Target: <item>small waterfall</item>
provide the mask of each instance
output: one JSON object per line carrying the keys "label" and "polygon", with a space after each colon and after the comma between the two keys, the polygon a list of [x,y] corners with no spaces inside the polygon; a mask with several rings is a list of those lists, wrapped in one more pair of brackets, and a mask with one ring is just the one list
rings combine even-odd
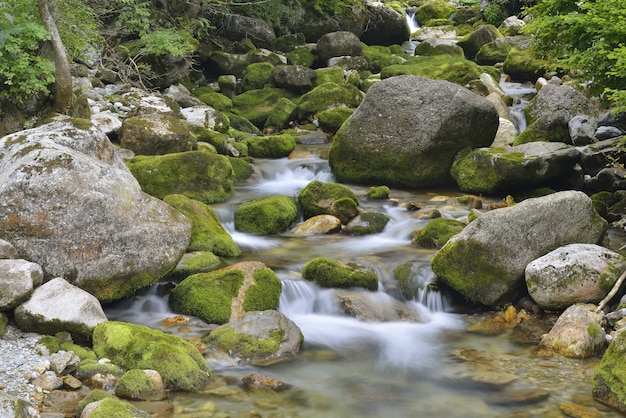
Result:
{"label": "small waterfall", "polygon": [[518,130],[521,134],[526,128],[527,124],[526,118],[524,110],[529,101],[537,92],[535,86],[529,83],[519,83],[501,80],[500,82],[500,86],[504,93],[517,99],[516,103],[513,104],[510,109],[511,115],[516,119]]}
{"label": "small waterfall", "polygon": [[416,19],[416,8],[406,8],[405,11],[406,20],[410,30],[410,33],[413,33],[419,30],[420,26]]}
{"label": "small waterfall", "polygon": [[434,283],[435,276],[428,263],[414,263],[411,268],[410,275],[408,279],[408,292],[413,296],[412,300],[425,306],[432,312],[443,312],[450,308],[450,304],[445,295],[441,293]]}

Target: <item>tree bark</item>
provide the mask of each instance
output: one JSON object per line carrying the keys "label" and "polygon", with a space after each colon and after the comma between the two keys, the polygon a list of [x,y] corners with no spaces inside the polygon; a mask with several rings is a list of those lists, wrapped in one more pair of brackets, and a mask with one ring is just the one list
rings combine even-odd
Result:
{"label": "tree bark", "polygon": [[55,77],[54,110],[62,114],[66,114],[72,103],[72,81],[69,62],[66,51],[56,26],[56,0],[37,0],[39,11],[44,25],[51,37],[51,42],[54,53]]}

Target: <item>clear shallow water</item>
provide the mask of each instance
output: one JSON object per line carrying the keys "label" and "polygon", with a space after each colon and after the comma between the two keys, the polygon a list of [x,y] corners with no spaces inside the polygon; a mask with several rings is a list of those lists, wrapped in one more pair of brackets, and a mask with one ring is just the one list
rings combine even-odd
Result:
{"label": "clear shallow water", "polygon": [[[467,331],[469,325],[491,314],[464,313],[447,298],[427,286],[433,276],[428,263],[436,250],[418,248],[410,243],[411,233],[429,221],[416,219],[402,205],[410,201],[426,208],[437,208],[445,217],[462,218],[469,211],[452,200],[459,193],[447,191],[419,192],[392,190],[392,201],[361,201],[362,209],[385,212],[392,219],[382,233],[361,238],[341,234],[296,238],[287,233],[273,237],[260,237],[233,231],[232,211],[239,202],[254,197],[275,194],[294,196],[311,180],[332,181],[326,161],[317,157],[318,150],[313,149],[313,154],[299,159],[259,160],[257,164],[261,175],[238,186],[232,200],[213,207],[245,254],[226,263],[248,260],[261,261],[273,269],[283,282],[283,291],[279,309],[299,326],[306,342],[295,360],[263,368],[236,365],[224,358],[208,359],[214,370],[214,381],[205,391],[173,396],[174,409],[159,416],[192,417],[351,417],[355,416],[396,418],[413,417],[559,417],[558,404],[582,398],[587,405],[598,407],[590,398],[591,376],[598,359],[574,360],[555,356],[548,358],[537,357],[534,347],[517,345],[510,341],[507,334],[495,337],[480,336]],[[405,303],[423,319],[421,323],[399,322],[361,322],[353,318],[339,315],[332,301],[332,290],[322,289],[302,280],[300,273],[305,263],[320,255],[373,267],[379,277],[379,291],[366,294],[381,308],[389,305],[398,294],[393,269],[404,262],[414,261],[416,299]],[[156,285],[135,298],[107,308],[108,318],[147,325],[194,340],[210,332],[211,326],[195,318],[184,328],[164,328],[160,322],[176,314],[169,310],[166,294]],[[517,377],[508,389],[540,388],[551,392],[548,400],[532,405],[499,406],[492,403],[503,388],[490,387],[467,380],[473,369],[455,355],[458,350],[474,350],[489,360],[478,365],[479,371],[496,371]],[[291,385],[290,389],[281,392],[244,390],[239,384],[241,377],[251,373],[268,375]],[[364,196],[368,188],[350,186],[358,196]],[[484,205],[502,198],[483,198]],[[620,416],[604,409],[604,417]]]}

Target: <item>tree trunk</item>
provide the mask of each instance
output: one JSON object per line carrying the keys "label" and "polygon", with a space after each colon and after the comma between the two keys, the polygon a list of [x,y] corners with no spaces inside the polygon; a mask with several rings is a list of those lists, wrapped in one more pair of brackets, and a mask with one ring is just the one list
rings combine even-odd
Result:
{"label": "tree trunk", "polygon": [[58,32],[55,20],[56,14],[56,0],[37,0],[39,11],[44,25],[51,37],[51,43],[54,51],[55,79],[54,110],[62,114],[66,113],[70,107],[72,102],[72,81],[69,63],[64,45]]}

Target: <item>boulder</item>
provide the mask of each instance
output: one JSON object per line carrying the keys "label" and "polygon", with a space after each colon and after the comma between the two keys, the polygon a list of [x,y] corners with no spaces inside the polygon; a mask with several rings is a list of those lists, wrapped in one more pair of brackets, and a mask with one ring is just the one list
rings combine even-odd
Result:
{"label": "boulder", "polygon": [[[331,214],[336,216],[341,219],[345,225],[344,218],[334,213],[331,213],[334,203],[344,199],[348,199],[352,201],[351,207],[355,210],[351,211],[350,218],[356,216],[358,210],[359,200],[352,190],[346,186],[338,183],[330,182],[324,182],[317,180],[313,180],[306,185],[298,194],[298,201],[302,210],[304,219],[306,219],[316,215]],[[346,205],[340,205],[345,207]]]}
{"label": "boulder", "polygon": [[244,16],[232,13],[226,13],[221,23],[220,33],[228,39],[235,41],[239,41],[246,38],[250,39],[256,47],[272,49],[276,41],[276,36],[273,29],[264,21],[260,19],[252,17]]}
{"label": "boulder", "polygon": [[223,51],[211,51],[205,56],[200,57],[204,62],[204,69],[214,77],[218,77],[224,75],[233,75],[238,78],[242,78],[245,70],[250,64],[259,62],[284,63],[280,57],[275,54],[266,52],[266,50],[256,50],[243,54],[232,53]]}
{"label": "boulder", "polygon": [[340,314],[347,315],[363,322],[395,322],[399,321],[412,322],[422,322],[419,313],[409,305],[383,292],[365,292],[361,290],[335,289],[331,295],[338,308]]}
{"label": "boulder", "polygon": [[460,189],[465,192],[492,195],[504,193],[511,193],[515,191],[547,186],[559,179],[571,174],[579,160],[579,151],[574,147],[562,143],[552,142],[533,142],[505,148],[479,148],[468,153],[455,161],[450,172]]}
{"label": "boulder", "polygon": [[230,356],[237,357],[244,363],[256,366],[266,366],[280,362],[293,359],[299,351],[303,342],[303,336],[296,324],[281,313],[275,310],[247,312],[241,318],[218,327],[202,340],[212,349],[228,352]]}
{"label": "boulder", "polygon": [[291,122],[293,122],[297,113],[297,104],[286,98],[280,98],[272,110],[268,115],[263,127],[264,133],[269,134],[280,132],[284,129],[290,126]]}
{"label": "boulder", "polygon": [[249,90],[241,94],[236,95],[233,99],[233,107],[232,112],[237,115],[243,117],[248,120],[257,127],[262,129],[268,117],[281,99],[285,98],[285,93],[282,89],[274,88],[265,88],[261,89]]}
{"label": "boulder", "polygon": [[482,26],[459,40],[456,44],[464,50],[465,57],[469,59],[474,59],[482,47],[487,44],[503,37],[502,35],[495,26],[489,24]]}
{"label": "boulder", "polygon": [[17,259],[19,255],[17,250],[12,244],[7,241],[0,239],[0,259]]}
{"label": "boulder", "polygon": [[359,236],[378,233],[382,232],[390,219],[387,215],[377,212],[369,211],[360,213],[346,224],[345,231],[352,235]]}
{"label": "boulder", "polygon": [[179,194],[165,196],[163,201],[178,210],[190,220],[192,224],[191,238],[187,250],[190,251],[209,251],[218,256],[225,257],[232,257],[240,255],[241,251],[228,232],[224,229],[219,218],[211,206],[202,203]]}
{"label": "boulder", "polygon": [[415,243],[422,247],[429,248],[440,248],[453,236],[462,231],[466,225],[462,222],[455,219],[445,218],[438,218],[429,221],[417,234],[414,239]]}
{"label": "boulder", "polygon": [[30,299],[15,309],[15,321],[19,328],[25,331],[53,335],[59,332],[68,332],[72,335],[72,339],[80,343],[86,343],[91,341],[92,333],[96,326],[108,320],[99,302],[95,297],[61,278],[54,278],[36,289]]}
{"label": "boulder", "polygon": [[167,278],[178,282],[187,277],[194,274],[201,273],[214,270],[221,266],[222,262],[218,256],[211,252],[197,251],[189,252],[183,255],[177,266],[167,275]]}
{"label": "boulder", "polygon": [[546,72],[549,64],[548,63],[533,56],[529,48],[515,47],[509,53],[503,63],[503,72],[509,75],[513,80],[526,81],[530,81],[534,82],[538,77],[543,76]]}
{"label": "boulder", "polygon": [[370,87],[362,103],[342,126],[335,136],[329,152],[329,162],[332,172],[339,182],[366,184],[385,184],[392,187],[427,188],[449,185],[453,182],[449,172],[455,156],[461,149],[489,146],[493,141],[498,127],[499,117],[492,103],[462,87],[449,82],[412,76],[399,76],[383,80]]}
{"label": "boulder", "polygon": [[626,365],[624,361],[626,357],[626,332],[621,332],[617,333],[604,354],[599,365],[594,371],[592,379],[592,392],[595,399],[618,410],[623,414],[626,413]]}
{"label": "boulder", "polygon": [[498,63],[503,63],[512,49],[516,47],[520,48],[528,47],[529,41],[529,37],[511,37],[497,38],[494,40],[483,45],[476,54],[475,59],[476,63],[483,65],[494,65]]}
{"label": "boulder", "polygon": [[126,164],[145,192],[160,199],[171,194],[181,194],[187,197],[207,204],[226,201],[234,191],[233,180],[234,174],[232,166],[226,156],[199,150],[156,156],[140,156],[127,160]]}
{"label": "boulder", "polygon": [[202,101],[196,97],[194,97],[190,91],[182,84],[170,85],[163,93],[163,96],[171,99],[175,101],[181,108],[185,108],[202,105]]}
{"label": "boulder", "polygon": [[498,29],[503,35],[508,36],[515,36],[519,34],[521,30],[526,24],[524,21],[516,16],[509,16],[501,23]]}
{"label": "boulder", "polygon": [[106,398],[88,403],[82,410],[80,417],[83,418],[87,418],[103,416],[111,416],[127,418],[148,418],[151,416],[148,412],[139,409],[130,403],[113,397],[106,397]]}
{"label": "boulder", "polygon": [[112,301],[133,294],[137,289],[152,284],[174,267],[186,249],[191,231],[191,224],[170,206],[144,193],[126,166],[120,154],[105,135],[88,121],[64,118],[38,127],[1,138],[0,181],[0,238],[10,241],[24,258],[41,265],[46,278],[63,277],[71,283],[91,293],[102,301]]}
{"label": "boulder", "polygon": [[410,34],[410,30],[407,21],[406,16],[398,12],[381,2],[365,4],[369,15],[368,23],[360,38],[363,43],[370,45],[399,45],[409,40]]}
{"label": "boulder", "polygon": [[341,221],[337,217],[330,215],[316,215],[305,220],[304,222],[293,229],[292,234],[298,237],[304,237],[322,234],[326,234],[336,232],[341,229]]}
{"label": "boulder", "polygon": [[572,143],[576,146],[582,146],[597,142],[596,133],[598,123],[595,117],[583,115],[577,115],[570,119],[568,123],[569,133]]}
{"label": "boulder", "polygon": [[430,20],[448,19],[455,12],[455,8],[448,1],[438,0],[430,0],[420,5],[416,10],[415,17],[421,26],[427,26]]}
{"label": "boulder", "polygon": [[94,330],[93,337],[93,349],[100,358],[108,358],[115,364],[128,369],[147,369],[159,371],[166,388],[176,391],[199,391],[208,383],[211,369],[196,347],[179,337],[143,326],[113,321],[109,321],[98,325]]}
{"label": "boulder", "polygon": [[337,107],[346,107],[354,109],[362,102],[364,94],[358,88],[351,84],[339,84],[331,82],[327,82],[319,85],[309,92],[303,95],[299,101],[297,113],[297,119],[302,120],[313,119],[320,112],[328,110]]}
{"label": "boulder", "polygon": [[515,140],[513,145],[519,145],[534,142],[557,142],[561,143],[572,144],[572,141],[569,135],[569,129],[568,124],[571,118],[571,114],[565,110],[558,110],[541,115],[531,122],[525,130],[521,132]]}
{"label": "boulder", "polygon": [[601,353],[606,345],[606,337],[604,329],[604,313],[596,311],[596,305],[590,304],[575,304],[566,309],[559,317],[557,321],[548,334],[544,335],[539,344],[539,348],[544,350],[553,351],[567,357],[578,358],[586,358]]}
{"label": "boulder", "polygon": [[574,243],[597,244],[602,241],[607,228],[607,222],[594,211],[591,199],[582,192],[574,191],[564,191],[542,197],[529,199],[518,204],[484,213],[446,243],[431,260],[431,266],[440,283],[448,285],[470,301],[493,307],[501,306],[516,301],[524,287],[524,270],[530,262],[561,246]]}
{"label": "boulder", "polygon": [[125,118],[119,132],[121,146],[131,150],[138,155],[160,155],[170,153],[189,151],[197,147],[195,140],[190,132],[187,128],[177,117],[170,115],[165,115],[155,113],[155,114]]}
{"label": "boulder", "polygon": [[525,270],[525,280],[530,296],[541,307],[548,310],[562,310],[576,303],[597,303],[604,298],[611,289],[626,266],[626,257],[608,249],[594,244],[571,244],[556,249],[528,264]]}
{"label": "boulder", "polygon": [[318,257],[306,263],[303,268],[302,273],[302,277],[306,280],[314,282],[319,286],[325,288],[346,288],[361,287],[371,291],[376,291],[378,288],[378,278],[377,273],[370,269],[352,262],[345,262],[324,257]]}
{"label": "boulder", "polygon": [[577,90],[572,87],[566,85],[546,84],[528,104],[527,114],[530,118],[529,123],[541,116],[559,111],[565,111],[569,113],[570,118],[576,115],[593,115],[598,112],[589,99]]}
{"label": "boulder", "polygon": [[330,58],[342,56],[358,56],[363,55],[363,49],[360,40],[354,33],[347,31],[337,31],[323,35],[317,42],[317,57],[319,62],[325,66]]}
{"label": "boulder", "polygon": [[223,133],[227,132],[230,126],[230,122],[226,116],[221,112],[209,106],[201,105],[189,107],[180,110],[187,123],[193,126],[201,127]]}
{"label": "boulder", "polygon": [[242,87],[243,91],[262,89],[273,82],[272,75],[275,65],[269,62],[255,62],[247,66],[243,72],[242,81]]}
{"label": "boulder", "polygon": [[255,136],[249,137],[241,141],[247,145],[248,149],[248,153],[251,157],[262,158],[281,158],[288,157],[291,152],[295,149],[296,145],[295,139],[291,134],[283,133],[283,134],[264,136]]}
{"label": "boulder", "polygon": [[357,76],[355,78],[356,82],[351,84],[357,85],[360,80],[358,76],[358,72],[365,71],[369,70],[371,65],[367,57],[365,56],[343,56],[339,57],[334,57],[329,59],[327,63],[328,67],[334,68],[338,68],[342,70],[347,74],[351,72]]}
{"label": "boulder", "polygon": [[213,272],[201,273],[190,276],[178,284],[171,292],[169,303],[174,311],[181,314],[197,316],[209,324],[224,324],[241,318],[246,312],[270,310],[274,310],[278,308],[281,291],[281,282],[273,271],[260,262],[241,262]]}
{"label": "boulder", "polygon": [[414,53],[416,56],[447,55],[464,57],[464,53],[463,49],[454,43],[447,40],[443,40],[438,38],[429,38],[419,43],[415,48]]}
{"label": "boulder", "polygon": [[381,79],[403,75],[410,75],[426,77],[430,79],[445,80],[464,86],[474,80],[479,79],[484,69],[472,61],[465,59],[461,57],[447,54],[439,55],[420,56],[414,57],[404,63],[397,65],[390,65],[382,69],[380,75]]}
{"label": "boulder", "polygon": [[4,311],[12,309],[29,298],[35,288],[41,285],[43,281],[43,270],[38,264],[19,259],[0,259],[0,311]]}
{"label": "boulder", "polygon": [[287,22],[292,33],[303,33],[307,42],[312,43],[318,42],[321,38],[327,34],[338,31],[345,31],[353,33],[357,37],[363,32],[369,18],[365,4],[360,1],[350,0],[332,3],[320,2],[305,2],[301,3],[303,9],[293,9],[303,17],[293,23]]}
{"label": "boulder", "polygon": [[286,231],[298,221],[299,217],[299,209],[294,199],[288,196],[263,196],[265,197],[254,198],[243,202],[236,207],[234,213],[234,220],[235,228],[239,231],[261,235],[272,235],[281,233]]}
{"label": "boulder", "polygon": [[163,380],[158,371],[154,370],[149,370],[131,369],[121,376],[115,388],[115,395],[121,398],[132,400],[149,401],[157,401],[167,398],[167,394]]}
{"label": "boulder", "polygon": [[299,94],[305,93],[315,87],[317,79],[317,73],[312,69],[304,66],[296,65],[279,65],[274,67],[271,73],[271,78],[276,86],[280,88],[284,88]]}

